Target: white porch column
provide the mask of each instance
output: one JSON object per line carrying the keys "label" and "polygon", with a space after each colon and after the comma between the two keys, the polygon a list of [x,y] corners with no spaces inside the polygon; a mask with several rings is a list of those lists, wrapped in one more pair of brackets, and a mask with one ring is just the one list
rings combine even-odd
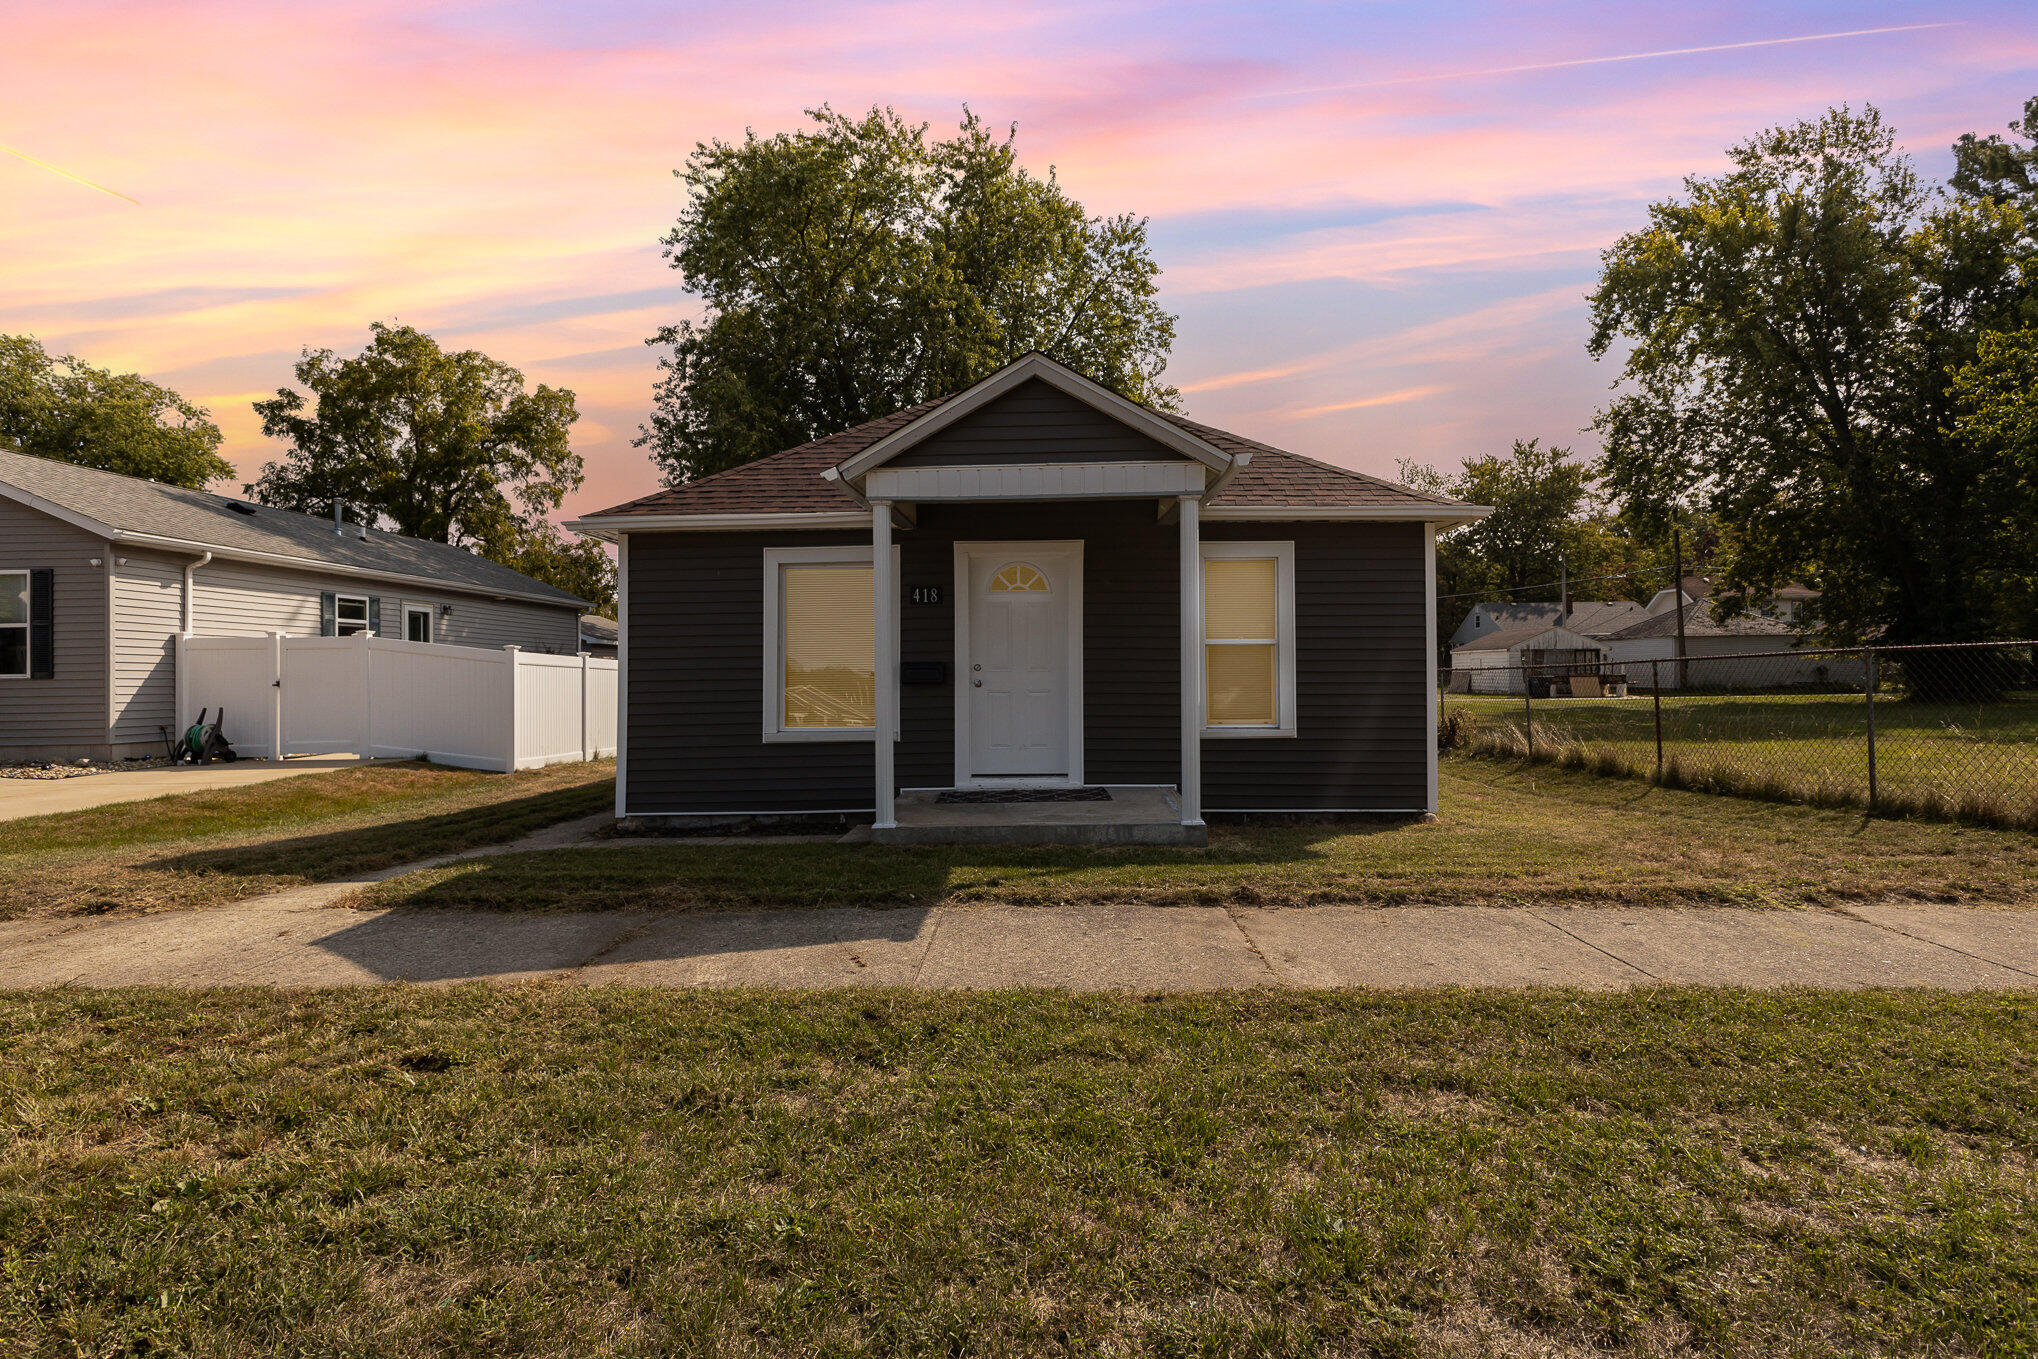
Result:
{"label": "white porch column", "polygon": [[1178,497],[1180,534],[1181,668],[1180,689],[1181,753],[1180,789],[1182,826],[1203,826],[1201,795],[1200,748],[1204,711],[1203,676],[1204,625],[1200,543],[1199,498],[1192,496]]}
{"label": "white porch column", "polygon": [[891,502],[872,500],[873,588],[876,700],[874,743],[875,790],[875,827],[892,828],[895,824],[895,779],[894,766],[898,705],[898,586],[893,569]]}

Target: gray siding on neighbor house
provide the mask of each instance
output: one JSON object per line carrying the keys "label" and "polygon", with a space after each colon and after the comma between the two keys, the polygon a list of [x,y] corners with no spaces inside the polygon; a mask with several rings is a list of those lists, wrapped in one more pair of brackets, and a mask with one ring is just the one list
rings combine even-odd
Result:
{"label": "gray siding on neighbor house", "polygon": [[109,550],[105,541],[60,520],[0,497],[0,570],[52,570],[52,677],[47,679],[0,679],[0,758],[48,757],[90,753],[105,744],[108,724],[107,659],[108,582],[105,563]]}
{"label": "gray siding on neighbor house", "polygon": [[897,467],[1029,463],[1179,460],[1183,455],[1037,379],[1030,379],[910,448],[885,464]]}
{"label": "gray siding on neighbor house", "polygon": [[[436,642],[485,648],[516,644],[527,650],[572,654],[578,647],[578,610],[430,590],[401,591],[384,582],[216,558],[194,572],[193,633],[200,636],[251,635],[273,631],[316,636],[321,630],[321,593],[328,590],[380,599],[380,636],[402,637],[405,602],[434,606]],[[174,641],[182,622],[183,568],[197,556],[127,548],[115,573],[114,741],[139,744],[158,741],[158,726],[175,724]],[[440,620],[437,607],[450,603],[452,615]],[[204,703],[205,695],[192,695],[192,703]]]}
{"label": "gray siding on neighbor house", "polygon": [[[763,741],[763,552],[766,547],[869,543],[858,532],[747,534],[635,533],[629,543],[629,694],[626,809],[635,815],[869,810],[874,775],[869,741],[770,743]],[[1206,523],[1206,539],[1295,542],[1298,738],[1206,740],[1203,744],[1205,804],[1209,810],[1421,810],[1427,802],[1427,741],[1431,739],[1425,663],[1424,539],[1420,524]],[[1085,778],[1090,783],[1175,785],[1179,776],[1178,527],[1157,522],[1151,500],[1103,503],[922,507],[916,528],[898,531],[903,597],[917,586],[941,586],[941,605],[901,604],[901,660],[954,663],[954,542],[1080,538],[1084,542]],[[899,787],[949,787],[954,781],[954,680],[902,687],[896,774]]]}
{"label": "gray siding on neighbor house", "polygon": [[1428,743],[1435,738],[1426,664],[1426,550],[1421,523],[1216,522],[1203,525],[1205,540],[1292,541],[1295,545],[1297,663],[1297,738],[1206,740],[1202,746],[1205,811],[1298,810],[1419,811],[1428,806]]}

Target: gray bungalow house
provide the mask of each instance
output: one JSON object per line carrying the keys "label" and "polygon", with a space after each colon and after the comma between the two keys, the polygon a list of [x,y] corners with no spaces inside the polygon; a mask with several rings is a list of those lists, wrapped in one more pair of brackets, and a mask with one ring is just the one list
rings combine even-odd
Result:
{"label": "gray bungalow house", "polygon": [[462,549],[0,449],[0,761],[88,758],[102,760],[161,753],[160,727],[175,722],[175,636],[246,635],[274,631],[300,635],[349,635],[363,631],[415,641],[576,654],[582,600]]}
{"label": "gray bungalow house", "polygon": [[1164,790],[1181,826],[1200,836],[1206,813],[1423,814],[1436,808],[1434,530],[1486,513],[1135,404],[1036,352],[959,393],[577,520],[569,527],[618,544],[621,563],[618,815],[667,826],[786,816],[871,821],[877,839],[892,838],[901,796],[1050,796],[1099,785]]}

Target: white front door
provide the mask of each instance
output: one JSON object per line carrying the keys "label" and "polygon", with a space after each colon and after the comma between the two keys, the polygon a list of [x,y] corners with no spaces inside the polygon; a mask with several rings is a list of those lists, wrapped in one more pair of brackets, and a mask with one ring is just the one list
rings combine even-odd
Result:
{"label": "white front door", "polygon": [[1079,619],[1080,557],[1058,544],[1008,544],[986,549],[972,548],[965,560],[968,608],[966,664],[959,677],[968,727],[965,775],[971,779],[1031,779],[1062,781],[1080,777],[1072,758],[1071,619]]}

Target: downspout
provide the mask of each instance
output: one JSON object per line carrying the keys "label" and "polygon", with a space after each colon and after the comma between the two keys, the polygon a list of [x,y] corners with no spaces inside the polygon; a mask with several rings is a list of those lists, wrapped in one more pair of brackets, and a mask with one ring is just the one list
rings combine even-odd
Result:
{"label": "downspout", "polygon": [[194,572],[213,561],[213,553],[207,550],[201,557],[186,564],[183,569],[182,615],[181,633],[186,636],[192,635],[194,624]]}

